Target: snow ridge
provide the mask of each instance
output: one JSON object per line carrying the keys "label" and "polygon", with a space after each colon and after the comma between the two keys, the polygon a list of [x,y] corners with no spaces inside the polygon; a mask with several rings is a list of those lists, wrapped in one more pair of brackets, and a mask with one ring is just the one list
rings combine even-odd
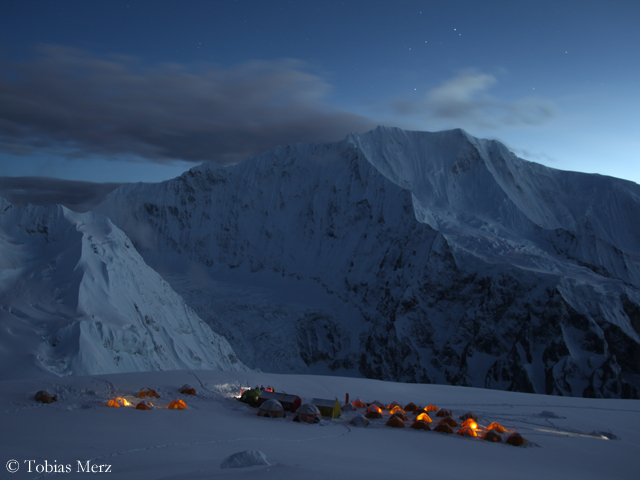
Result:
{"label": "snow ridge", "polygon": [[[212,332],[158,274],[147,266],[124,233],[102,215],[91,213],[79,214],[60,206],[47,208],[30,206],[17,208],[0,198],[0,318],[0,351],[3,365],[12,365],[2,369],[0,377],[9,378],[24,375],[75,375],[175,369],[213,369],[246,370],[225,339]],[[16,370],[15,357],[20,359]]]}

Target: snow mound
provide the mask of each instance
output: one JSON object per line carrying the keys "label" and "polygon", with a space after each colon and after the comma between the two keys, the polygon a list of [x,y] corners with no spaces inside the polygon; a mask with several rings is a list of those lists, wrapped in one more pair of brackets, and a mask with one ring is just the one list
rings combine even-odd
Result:
{"label": "snow mound", "polygon": [[231,455],[223,460],[220,466],[221,469],[230,468],[241,468],[255,466],[271,466],[267,461],[266,456],[262,451],[244,451],[242,452],[238,452]]}

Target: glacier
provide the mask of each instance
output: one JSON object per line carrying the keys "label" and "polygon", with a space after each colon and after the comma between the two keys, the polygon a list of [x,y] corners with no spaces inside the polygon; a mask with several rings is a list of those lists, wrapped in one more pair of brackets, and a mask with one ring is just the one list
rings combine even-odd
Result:
{"label": "glacier", "polygon": [[48,207],[29,206],[18,208],[0,197],[0,378],[7,379],[30,377],[103,374],[155,370],[200,369],[247,370],[225,339],[213,332],[160,276],[146,264],[125,234],[102,215],[91,213],[76,213],[62,206]]}
{"label": "glacier", "polygon": [[639,398],[640,381],[640,187],[634,183],[604,176],[559,171],[518,158],[498,141],[478,139],[459,129],[432,133],[381,127],[334,143],[288,145],[227,167],[205,163],[172,180],[156,184],[126,184],[113,191],[97,209],[126,233],[147,263],[160,273],[212,329],[225,337],[245,365],[273,372],[338,374],[407,382],[438,383],[572,396]]}

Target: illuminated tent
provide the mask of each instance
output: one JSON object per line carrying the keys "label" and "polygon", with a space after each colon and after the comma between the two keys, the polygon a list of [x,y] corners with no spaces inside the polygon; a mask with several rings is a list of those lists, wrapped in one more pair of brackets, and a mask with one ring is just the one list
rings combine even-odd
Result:
{"label": "illuminated tent", "polygon": [[170,409],[186,409],[187,407],[186,403],[181,399],[180,399],[170,402],[167,408]]}
{"label": "illuminated tent", "polygon": [[365,408],[366,406],[364,402],[360,399],[359,398],[351,402],[354,407],[359,408]]}
{"label": "illuminated tent", "polygon": [[482,437],[482,439],[493,442],[498,442],[502,441],[502,437],[494,430],[487,430]]}
{"label": "illuminated tent", "polygon": [[457,432],[459,435],[471,437],[477,437],[477,433],[471,427],[465,426],[467,427],[463,427]]}
{"label": "illuminated tent", "polygon": [[390,410],[397,406],[401,408],[401,406],[398,402],[394,401],[393,401],[385,408],[388,410]]}
{"label": "illuminated tent", "polygon": [[108,407],[113,407],[117,408],[127,406],[131,405],[130,404],[127,400],[121,397],[116,397],[114,398],[109,400],[107,404]]}
{"label": "illuminated tent", "polygon": [[476,422],[473,418],[467,418],[461,425],[461,427],[468,427],[474,429],[472,430],[476,430],[478,428],[478,424]]}
{"label": "illuminated tent", "polygon": [[280,402],[274,399],[269,399],[261,405],[257,414],[259,416],[263,416],[269,418],[282,418],[285,416],[283,407]]}
{"label": "illuminated tent", "polygon": [[303,403],[300,397],[292,394],[280,393],[265,391],[260,396],[257,400],[257,405],[259,408],[263,404],[269,400],[277,400],[282,406],[285,411],[296,412],[297,408]]}
{"label": "illuminated tent", "polygon": [[390,417],[390,418],[386,423],[386,425],[392,427],[397,428],[401,428],[405,427],[405,424],[403,420],[399,417],[395,415],[394,415]]}
{"label": "illuminated tent", "polygon": [[370,423],[368,419],[361,415],[359,415],[355,417],[350,421],[350,425],[352,425],[358,427],[366,427],[370,425]]}
{"label": "illuminated tent", "polygon": [[487,430],[495,430],[497,433],[502,434],[506,432],[506,430],[502,425],[497,422],[492,422],[487,428]]}
{"label": "illuminated tent", "polygon": [[439,410],[435,405],[431,404],[430,404],[424,409],[428,412],[434,411],[438,412]]}
{"label": "illuminated tent", "polygon": [[137,397],[142,398],[149,397],[160,398],[159,394],[154,390],[150,388],[145,387],[140,389],[137,395]]}
{"label": "illuminated tent", "polygon": [[426,421],[422,420],[415,420],[411,426],[412,429],[414,429],[430,431],[431,429],[429,425]]}
{"label": "illuminated tent", "polygon": [[153,405],[151,402],[145,401],[140,401],[135,407],[135,409],[142,410],[151,410],[153,409]]}
{"label": "illuminated tent", "polygon": [[294,421],[309,423],[319,423],[323,417],[319,409],[314,405],[309,403],[305,403],[300,405],[297,409],[296,414],[297,412],[296,418],[295,416]]}
{"label": "illuminated tent", "polygon": [[192,387],[188,384],[184,384],[186,385],[183,385],[180,391],[181,394],[186,394],[194,396],[196,396],[196,392],[195,388]]}
{"label": "illuminated tent", "polygon": [[376,405],[373,405],[373,404],[369,406],[366,411],[368,412],[372,411],[376,411],[377,412],[382,413],[382,408]]}
{"label": "illuminated tent", "polygon": [[426,423],[432,423],[432,420],[430,416],[425,412],[423,413],[422,413],[417,416],[415,421],[423,421]]}
{"label": "illuminated tent", "polygon": [[384,409],[386,408],[384,404],[381,402],[377,400],[374,400],[374,401],[370,403],[370,405],[374,405],[380,407],[378,408]]}
{"label": "illuminated tent", "polygon": [[406,414],[406,412],[401,406],[397,405],[390,409],[390,414],[392,415],[396,413],[401,412],[402,414]]}
{"label": "illuminated tent", "polygon": [[518,433],[513,433],[507,438],[506,443],[507,443],[513,446],[523,446],[527,445],[527,443],[525,439]]}
{"label": "illuminated tent", "polygon": [[339,401],[335,400],[313,398],[310,403],[314,405],[319,409],[322,414],[324,418],[337,418],[341,415],[341,410]]}
{"label": "illuminated tent", "polygon": [[395,412],[392,416],[396,416],[404,421],[408,421],[408,417],[400,411]]}

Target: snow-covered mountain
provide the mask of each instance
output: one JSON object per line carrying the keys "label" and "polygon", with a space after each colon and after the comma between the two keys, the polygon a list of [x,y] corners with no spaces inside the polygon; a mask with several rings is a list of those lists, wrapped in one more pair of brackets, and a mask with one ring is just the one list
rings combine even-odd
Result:
{"label": "snow-covered mountain", "polygon": [[431,133],[382,128],[335,143],[290,145],[228,167],[204,164],[171,181],[158,184],[133,184],[120,186],[97,209],[125,231],[150,265],[159,271],[214,330],[224,335],[246,365],[279,372],[328,372],[413,382],[434,382],[563,395],[639,397],[640,372],[640,185],[614,178],[559,171],[519,159],[498,142],[477,139],[460,130]]}
{"label": "snow-covered mountain", "polygon": [[18,209],[0,197],[0,363],[0,379],[52,374],[75,375],[175,369],[209,369],[246,370],[225,339],[212,332],[183,300],[157,273],[147,266],[124,233],[102,215],[91,213],[79,214],[60,206],[47,208],[30,206]]}

